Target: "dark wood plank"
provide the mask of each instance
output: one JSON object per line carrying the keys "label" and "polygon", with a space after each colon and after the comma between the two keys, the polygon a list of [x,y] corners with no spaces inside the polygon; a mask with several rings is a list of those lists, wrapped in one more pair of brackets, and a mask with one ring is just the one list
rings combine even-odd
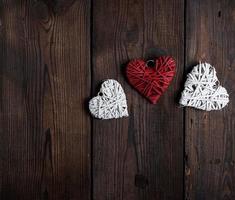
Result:
{"label": "dark wood plank", "polygon": [[[93,179],[94,183],[93,192],[94,199],[98,200],[111,199],[128,199],[132,200],[144,199],[148,200],[155,199],[173,199],[175,200],[183,198],[183,109],[178,108],[177,97],[183,72],[184,52],[184,0],[118,0],[108,1],[94,0],[93,5],[93,94],[94,96],[98,91],[97,85],[103,80],[109,78],[113,78],[119,81],[127,94],[130,118],[114,120],[104,121],[96,120],[93,121]],[[129,60],[135,58],[149,58],[163,55],[171,55],[177,60],[177,74],[171,86],[161,98],[157,105],[152,105],[129,86],[123,75],[125,63]]]}
{"label": "dark wood plank", "polygon": [[42,199],[54,199],[58,200],[69,199],[90,199],[90,121],[89,116],[85,110],[85,100],[90,94],[90,4],[88,0],[76,1],[61,12],[52,11],[45,1],[17,0],[1,1],[0,53],[1,98],[0,159],[0,200],[21,199],[25,200]]}
{"label": "dark wood plank", "polygon": [[186,65],[188,70],[200,60],[209,62],[215,66],[221,84],[226,87],[230,95],[230,105],[221,111],[205,112],[187,108],[186,113],[186,175],[186,199],[195,199],[199,200],[208,199],[235,199],[235,152],[234,148],[235,144],[234,127],[235,122],[234,117],[235,112],[234,103],[235,98],[233,94],[235,90],[234,84],[235,72],[234,73],[235,62],[234,58],[235,52],[235,2],[230,0],[218,1],[210,0],[206,1],[202,0],[195,1],[189,0],[187,4],[186,50]]}

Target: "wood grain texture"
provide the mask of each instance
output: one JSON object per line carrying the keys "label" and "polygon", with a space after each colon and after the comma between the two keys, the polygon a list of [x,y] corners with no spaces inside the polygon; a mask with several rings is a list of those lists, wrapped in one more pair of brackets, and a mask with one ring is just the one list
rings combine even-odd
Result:
{"label": "wood grain texture", "polygon": [[44,1],[18,0],[1,1],[1,14],[0,41],[1,47],[0,56],[1,72],[1,105],[0,154],[0,200],[15,200],[54,199],[58,200],[67,199],[90,199],[90,119],[84,108],[85,100],[90,93],[90,3],[86,0],[77,1],[70,5],[65,12],[58,14],[52,11]]}
{"label": "wood grain texture", "polygon": [[[98,0],[0,0],[0,200],[7,200],[122,200],[161,200],[170,199],[206,200],[235,199],[235,112],[234,108],[235,54],[235,2],[231,0]],[[224,110],[215,112],[204,112],[189,108],[179,108],[178,101],[184,79],[183,73],[190,71],[199,60],[209,62],[215,66],[221,83],[230,93],[230,103]],[[156,105],[152,105],[129,85],[124,75],[125,67],[128,61],[134,58],[150,59],[161,55],[170,55],[175,58],[177,65],[177,73],[173,82]],[[100,83],[106,78],[114,78],[121,83],[127,95],[130,117],[116,120],[93,120],[87,111],[87,100],[98,92]]]}
{"label": "wood grain texture", "polygon": [[186,159],[185,178],[186,194],[185,198],[190,200],[217,199],[235,199],[235,137],[234,133],[235,123],[234,116],[235,112],[234,105],[234,94],[235,89],[234,85],[235,71],[235,40],[234,36],[235,32],[235,2],[230,0],[221,1],[207,0],[209,1],[199,0],[198,1],[190,0],[187,3],[186,43],[186,65],[188,70],[200,60],[209,62],[215,66],[221,84],[226,87],[230,95],[230,103],[226,108],[221,111],[204,112],[188,108],[186,110],[186,137],[185,141],[186,149]]}
{"label": "wood grain texture", "polygon": [[[184,39],[184,1],[180,0],[174,0],[160,1],[150,0],[146,1],[142,0],[119,0],[107,1],[95,0],[93,6],[93,96],[98,92],[98,84],[104,79],[113,78],[119,81],[122,85],[127,95],[130,117],[124,119],[105,121],[93,120],[93,196],[95,200],[113,199],[125,199],[132,200],[144,199],[148,200],[155,199],[183,199],[183,109],[178,108],[177,101],[177,97],[183,72],[184,48],[182,47]],[[134,58],[142,58],[146,59],[155,57],[160,55],[171,55],[176,59],[177,65],[177,74],[171,86],[161,98],[157,105],[152,105],[132,88],[129,85],[124,77],[123,72],[127,61]]]}

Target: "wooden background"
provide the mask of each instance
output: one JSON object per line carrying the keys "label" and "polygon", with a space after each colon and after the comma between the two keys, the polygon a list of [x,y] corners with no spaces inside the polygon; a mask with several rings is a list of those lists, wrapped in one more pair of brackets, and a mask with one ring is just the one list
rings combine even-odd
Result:
{"label": "wooden background", "polygon": [[[229,0],[19,0],[0,0],[0,101],[1,105],[0,126],[0,200],[169,200],[203,200],[235,200],[235,109],[234,105],[235,79],[235,0]],[[180,108],[178,102],[186,74],[200,60],[209,62],[215,66],[221,83],[229,92],[231,101],[225,109],[215,112],[204,112],[189,108]],[[172,55],[177,61],[177,74],[172,84],[156,105],[152,105],[129,86],[123,75],[124,68],[128,60],[135,58],[152,58],[161,55]],[[130,117],[124,119],[104,121],[92,119],[87,108],[87,101],[97,93],[99,84],[106,78],[116,78],[122,85],[127,95]]]}

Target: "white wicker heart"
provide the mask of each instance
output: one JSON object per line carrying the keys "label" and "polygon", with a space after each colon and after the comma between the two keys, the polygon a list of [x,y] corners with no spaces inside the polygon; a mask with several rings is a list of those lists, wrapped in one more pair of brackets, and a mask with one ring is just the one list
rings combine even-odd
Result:
{"label": "white wicker heart", "polygon": [[201,63],[197,65],[196,65],[191,72],[187,75],[187,79],[185,83],[184,89],[180,100],[180,104],[184,106],[190,106],[199,109],[208,111],[215,110],[219,110],[226,106],[228,104],[229,100],[229,96],[226,89],[220,85],[217,77],[215,68],[211,65],[207,63]]}
{"label": "white wicker heart", "polygon": [[97,96],[93,98],[89,101],[89,109],[91,113],[95,118],[104,119],[114,119],[118,118],[127,117],[128,115],[127,103],[126,96],[122,87],[118,81],[111,79],[109,79],[102,83],[102,84],[99,92]]}

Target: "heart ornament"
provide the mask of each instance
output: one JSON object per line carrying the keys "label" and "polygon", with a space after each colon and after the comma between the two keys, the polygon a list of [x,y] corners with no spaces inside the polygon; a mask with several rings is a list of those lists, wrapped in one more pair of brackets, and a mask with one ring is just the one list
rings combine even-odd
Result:
{"label": "heart ornament", "polygon": [[184,89],[182,93],[181,98],[179,103],[184,106],[188,106],[207,111],[215,110],[219,110],[226,106],[228,104],[229,100],[229,96],[226,89],[220,85],[217,77],[215,68],[211,65],[207,63],[201,63],[197,65],[196,65],[191,72],[187,75],[187,79],[185,83]]}
{"label": "heart ornament", "polygon": [[104,119],[114,119],[118,118],[127,117],[128,116],[127,103],[126,96],[122,87],[118,81],[112,79],[108,79],[102,83],[100,90],[97,96],[93,98],[89,101],[89,109],[91,113],[95,118]]}
{"label": "heart ornament", "polygon": [[138,59],[133,60],[128,63],[126,70],[126,75],[130,84],[141,94],[147,98],[151,103],[156,104],[161,95],[163,94],[168,87],[172,80],[175,74],[175,70],[176,66],[175,62],[173,58],[169,56],[162,56],[158,58],[158,59],[145,62],[144,60]]}

